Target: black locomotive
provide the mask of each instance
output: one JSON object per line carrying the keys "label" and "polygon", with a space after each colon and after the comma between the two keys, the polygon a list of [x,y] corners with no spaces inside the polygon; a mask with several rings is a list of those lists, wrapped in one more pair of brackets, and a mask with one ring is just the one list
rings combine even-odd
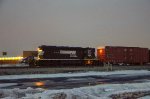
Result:
{"label": "black locomotive", "polygon": [[60,46],[49,46],[43,45],[38,47],[38,59],[36,61],[36,65],[39,66],[76,66],[91,65],[96,64],[95,61],[96,60],[95,55],[95,48],[91,48],[87,47],[88,48],[76,47]]}

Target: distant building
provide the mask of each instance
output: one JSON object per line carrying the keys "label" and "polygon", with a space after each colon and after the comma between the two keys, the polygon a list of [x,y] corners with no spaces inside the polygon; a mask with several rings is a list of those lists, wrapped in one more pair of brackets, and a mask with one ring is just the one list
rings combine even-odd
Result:
{"label": "distant building", "polygon": [[24,59],[26,57],[32,56],[37,57],[38,53],[37,51],[23,51],[23,55]]}
{"label": "distant building", "polygon": [[2,52],[2,55],[5,56],[7,55],[7,52]]}

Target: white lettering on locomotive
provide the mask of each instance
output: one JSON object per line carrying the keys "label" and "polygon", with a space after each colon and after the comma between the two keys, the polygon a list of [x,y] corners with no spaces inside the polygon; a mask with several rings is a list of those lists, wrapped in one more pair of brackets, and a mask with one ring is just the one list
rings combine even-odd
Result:
{"label": "white lettering on locomotive", "polygon": [[92,54],[91,50],[88,50],[88,57],[89,57],[93,56],[90,54]]}
{"label": "white lettering on locomotive", "polygon": [[60,54],[69,54],[71,58],[72,57],[77,57],[76,52],[77,51],[72,51],[64,50],[60,50]]}

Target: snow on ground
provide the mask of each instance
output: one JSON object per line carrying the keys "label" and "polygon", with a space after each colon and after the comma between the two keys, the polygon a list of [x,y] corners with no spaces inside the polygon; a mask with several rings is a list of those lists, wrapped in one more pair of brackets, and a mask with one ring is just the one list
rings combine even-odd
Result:
{"label": "snow on ground", "polygon": [[0,83],[0,88],[5,87],[17,85],[17,83],[8,83],[4,84],[5,83],[1,84]]}
{"label": "snow on ground", "polygon": [[20,75],[6,75],[0,76],[0,80],[13,79],[18,79],[33,78],[48,78],[63,77],[73,77],[88,76],[106,76],[106,75],[118,77],[117,76],[121,77],[119,76],[131,76],[146,75],[150,75],[150,71],[146,70],[125,70],[123,71],[119,71],[103,72],[98,72],[92,71],[94,72],[90,71],[92,72],[78,73],[65,73],[49,74],[36,74]]}
{"label": "snow on ground", "polygon": [[[112,99],[109,96],[113,94],[115,94],[127,92],[145,91],[150,91],[150,82],[146,82],[148,83],[143,83],[125,84],[108,84],[93,86],[79,88],[59,90],[55,90],[37,89],[28,88],[26,89],[0,89],[0,98],[3,99]],[[144,97],[140,99],[146,99],[147,97],[144,98]]]}
{"label": "snow on ground", "polygon": [[137,98],[140,99],[150,99],[150,96],[144,96],[146,97]]}
{"label": "snow on ground", "polygon": [[[109,95],[116,94],[127,92],[147,91],[150,91],[150,81],[146,81],[148,82],[141,83],[123,84],[102,84],[94,86],[85,87],[70,89],[53,90],[43,89],[32,89],[34,88],[21,89],[15,88],[17,89],[2,89],[2,87],[7,86],[9,86],[9,84],[7,85],[0,85],[0,98],[3,99],[110,99]],[[14,75],[0,76],[0,79],[13,79],[32,78],[41,78],[64,77],[73,77],[84,76],[101,75],[101,76],[106,75],[104,76],[108,75],[113,76],[111,75],[119,76],[117,75],[125,76],[129,76],[145,75],[149,75],[150,73],[150,71],[144,70],[125,70],[127,71],[122,71],[104,72],[95,72],[77,73],[69,73],[51,74],[45,74],[27,75]],[[140,98],[141,99],[149,99],[148,96]],[[11,83],[10,85],[15,85],[15,83]]]}

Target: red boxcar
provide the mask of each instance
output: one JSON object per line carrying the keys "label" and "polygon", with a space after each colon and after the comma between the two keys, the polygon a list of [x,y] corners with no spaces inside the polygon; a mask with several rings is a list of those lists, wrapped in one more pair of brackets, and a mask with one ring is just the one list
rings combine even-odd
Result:
{"label": "red boxcar", "polygon": [[148,48],[133,47],[129,47],[115,46],[106,46],[102,48],[98,48],[97,51],[97,56],[99,59],[100,60],[104,62],[109,62],[115,64],[123,63],[126,64],[143,64],[148,63],[149,59],[149,53],[148,55],[149,51]]}

